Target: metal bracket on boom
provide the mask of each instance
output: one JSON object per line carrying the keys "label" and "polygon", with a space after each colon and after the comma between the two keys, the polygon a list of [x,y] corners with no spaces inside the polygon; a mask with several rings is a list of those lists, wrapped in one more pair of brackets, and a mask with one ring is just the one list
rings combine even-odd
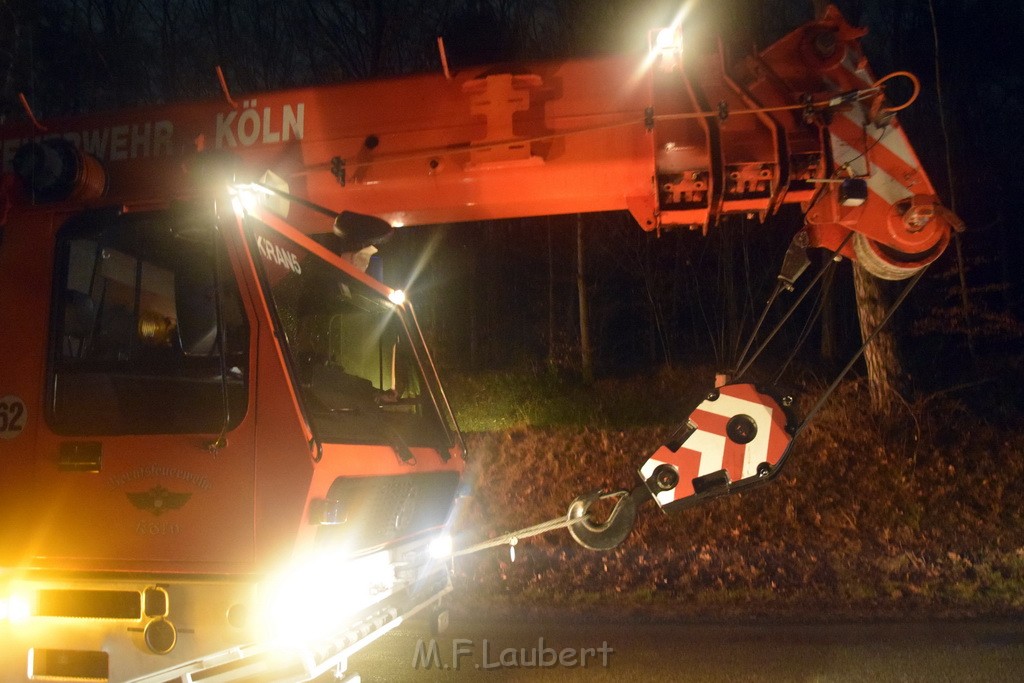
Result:
{"label": "metal bracket on boom", "polygon": [[807,254],[809,243],[809,236],[806,230],[799,230],[794,236],[784,256],[783,263],[777,278],[787,291],[792,291],[795,281],[800,277],[810,264]]}
{"label": "metal bracket on boom", "polygon": [[333,156],[330,162],[330,171],[341,187],[346,187],[346,167],[345,160],[339,156]]}

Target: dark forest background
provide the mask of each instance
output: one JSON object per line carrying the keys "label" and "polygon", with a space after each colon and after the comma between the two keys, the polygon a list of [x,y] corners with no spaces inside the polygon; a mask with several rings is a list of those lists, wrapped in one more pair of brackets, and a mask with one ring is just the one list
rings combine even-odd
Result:
{"label": "dark forest background", "polygon": [[[441,69],[435,39],[443,35],[453,70],[473,64],[557,58],[644,48],[648,28],[669,24],[681,3],[631,0],[293,0],[0,0],[0,122],[25,117],[16,96],[23,91],[39,119],[148,103],[221,97],[213,67],[222,65],[233,94]],[[596,369],[606,373],[701,361],[727,367],[767,297],[789,238],[800,224],[800,213],[791,207],[763,224],[737,217],[726,219],[706,237],[690,232],[642,233],[625,214],[593,214],[406,229],[383,252],[385,281],[410,289],[443,366],[457,370],[489,370],[543,366],[579,371],[579,343],[576,229],[583,222],[585,280]],[[908,369],[927,390],[966,380],[957,370],[992,372],[990,365],[1016,364],[1021,334],[1022,294],[1020,217],[1024,208],[1024,73],[1017,67],[1020,38],[1024,35],[1024,5],[1017,0],[853,0],[836,3],[850,22],[870,28],[863,44],[876,74],[909,69],[921,78],[923,89],[918,102],[899,116],[944,202],[966,221],[969,232],[932,267],[898,322]],[[819,299],[809,302],[769,354],[780,359],[802,341],[800,359],[822,370],[836,366],[858,347],[850,264],[842,264]],[[733,55],[764,46],[813,17],[818,3],[807,0],[725,0],[694,3],[685,30],[715,32]]]}

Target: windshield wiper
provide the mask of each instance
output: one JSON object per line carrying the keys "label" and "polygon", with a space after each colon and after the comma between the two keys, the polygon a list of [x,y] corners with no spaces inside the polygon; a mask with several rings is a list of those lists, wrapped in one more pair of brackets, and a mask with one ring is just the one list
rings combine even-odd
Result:
{"label": "windshield wiper", "polygon": [[[408,464],[414,464],[416,459],[415,455],[400,432],[394,427],[384,415],[384,411],[377,411],[381,419],[375,420],[375,426],[379,425],[387,441],[387,445],[391,447],[402,462]],[[363,406],[343,405],[324,408],[316,411],[317,414],[355,416],[363,416],[364,410]]]}

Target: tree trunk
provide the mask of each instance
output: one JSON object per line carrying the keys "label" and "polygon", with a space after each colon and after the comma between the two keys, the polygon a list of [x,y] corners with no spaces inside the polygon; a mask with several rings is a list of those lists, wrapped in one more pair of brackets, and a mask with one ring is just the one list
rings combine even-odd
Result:
{"label": "tree trunk", "polygon": [[[894,397],[899,396],[902,389],[903,373],[891,320],[889,325],[878,333],[864,351],[864,358],[866,363],[871,407],[877,412],[885,414],[891,412]],[[871,275],[855,262],[853,268],[857,307],[862,339],[866,339],[879,325],[891,303],[883,281]]]}
{"label": "tree trunk", "polygon": [[585,276],[585,261],[583,231],[584,220],[582,214],[577,214],[576,236],[577,248],[577,282],[579,313],[580,339],[581,367],[584,380],[588,382],[593,381],[593,371],[591,341],[589,331],[589,307]]}

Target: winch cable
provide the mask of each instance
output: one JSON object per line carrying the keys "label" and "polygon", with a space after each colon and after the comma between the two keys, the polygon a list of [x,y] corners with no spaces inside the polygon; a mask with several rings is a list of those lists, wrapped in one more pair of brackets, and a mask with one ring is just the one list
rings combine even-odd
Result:
{"label": "winch cable", "polygon": [[[588,511],[590,501],[618,498],[620,503],[630,503],[629,527],[637,505],[651,498],[645,496],[630,500],[633,496],[643,490],[646,484],[642,484],[632,491],[621,490],[608,493],[595,493],[582,504],[583,495],[570,505],[569,512],[546,521],[504,534],[452,552],[450,557],[455,558],[502,546],[509,546],[511,560],[515,561],[515,548],[519,540],[582,524],[583,528],[576,530],[570,529],[576,540],[589,547],[601,550],[616,546],[625,536],[622,524],[618,524],[619,529],[609,532],[617,538],[606,545],[590,545],[579,536],[591,521]],[[794,442],[812,421],[874,339],[888,324],[927,270],[924,266],[909,281],[885,313],[881,321],[870,333],[829,385],[821,394],[802,420],[792,428],[790,444]],[[749,360],[736,372],[736,378],[744,374],[809,293],[820,281],[824,273],[835,266],[839,253],[850,238],[849,234],[834,252],[826,265],[822,267],[811,282],[800,294]],[[786,285],[780,281],[769,300],[752,336],[756,334],[769,309]],[[606,524],[598,524],[597,537],[602,534],[615,523],[619,503]],[[789,447],[774,466],[776,473],[784,466],[793,450]],[[807,338],[804,334],[800,344]],[[753,344],[748,342],[747,349]]]}
{"label": "winch cable", "polygon": [[[768,314],[778,297],[785,291],[792,291],[792,283],[795,278],[788,280],[780,273],[773,291],[762,310],[761,314],[750,335],[746,344],[732,366],[738,368],[745,358]],[[733,373],[733,382],[745,373],[756,358],[763,350],[802,301],[804,293],[793,305],[782,321],[776,327],[748,363]],[[830,182],[838,179],[843,171],[848,169],[851,164],[864,157],[878,144],[882,141],[891,129],[887,124],[878,138],[873,138],[859,155],[848,161],[841,167],[836,169],[830,177]],[[834,267],[834,263],[842,259],[840,253],[855,234],[851,231],[831,254],[830,261],[808,286],[808,290],[814,287],[821,278]],[[826,193],[819,191],[802,213],[802,221],[805,222],[809,213]],[[903,71],[885,77],[880,83],[895,76],[908,75]],[[916,79],[911,79],[915,85],[915,100],[918,86]],[[905,105],[901,105],[896,111],[901,110]]]}
{"label": "winch cable", "polygon": [[[587,510],[589,506],[579,507],[574,503],[570,508],[569,513],[555,517],[546,521],[503,534],[487,540],[452,552],[450,557],[454,558],[476,553],[488,549],[501,546],[509,546],[512,561],[515,561],[515,548],[520,540],[591,521]],[[821,394],[802,420],[793,427],[791,443],[795,441],[815,417],[876,336],[884,329],[923,276],[928,267],[923,267],[913,276],[888,309],[880,322],[871,332],[826,389]],[[802,292],[752,356],[736,374],[737,378],[746,372],[765,347],[778,333],[807,295],[818,283],[825,272],[834,267],[838,255],[851,236],[847,236],[834,252],[828,262]],[[623,490],[600,494],[596,499],[620,498],[632,496],[640,487],[631,492]],[[780,470],[789,458],[793,448],[788,448],[776,464],[775,469]],[[777,298],[780,291],[786,289],[785,285],[778,285],[766,305],[766,311]],[[766,317],[766,312],[761,315],[758,328]]]}
{"label": "winch cable", "polygon": [[[468,555],[488,549],[501,546],[515,547],[519,540],[543,534],[552,531],[573,526],[589,519],[587,515],[574,516],[570,513],[558,516],[546,521],[498,536],[452,552],[452,558]],[[629,493],[625,491],[616,491],[600,495],[601,500],[620,497]]]}
{"label": "winch cable", "polygon": [[781,277],[767,303],[737,363],[744,363],[732,374],[731,381],[736,381],[744,375],[768,345],[772,341],[808,295],[816,286],[827,272],[835,266],[842,250],[855,234],[851,231],[835,250],[831,252],[831,257],[826,265],[818,271],[812,280],[800,293],[771,331],[763,340],[749,359],[744,360],[757,335],[770,309],[780,294],[788,288]]}
{"label": "winch cable", "polygon": [[816,299],[812,306],[812,313],[805,323],[792,349],[780,366],[772,383],[774,385],[778,385],[789,366],[803,347],[815,325],[820,317],[825,306],[825,290],[828,286],[826,283],[816,296]]}
{"label": "winch cable", "polygon": [[[926,266],[920,269],[909,281],[888,309],[880,322],[870,333],[805,415],[793,428],[791,445],[815,417],[845,377],[864,353],[868,346],[885,327],[927,270]],[[853,234],[852,231],[833,252],[829,262],[819,270],[815,277],[801,293],[746,363],[738,369],[730,381],[734,382],[747,372],[753,363],[777,334],[810,292],[815,288],[826,272],[830,271],[838,262],[840,253]],[[762,321],[782,290],[789,289],[781,277],[761,316]],[[792,451],[790,446],[776,464],[776,471],[782,468]],[[777,383],[786,367],[795,355],[794,349],[774,381]],[[743,352],[744,356],[752,343],[752,338]],[[752,334],[756,335],[761,321]],[[805,340],[801,340],[797,346],[801,345]]]}
{"label": "winch cable", "polygon": [[[851,231],[831,253],[827,262],[801,292],[752,355],[744,361],[771,309],[783,292],[792,290],[791,282],[780,275],[736,363],[743,363],[729,380],[734,382],[743,376],[793,315],[811,291],[815,289],[824,276],[834,268],[841,259],[841,252],[855,234]],[[515,548],[519,540],[584,523],[590,519],[586,510],[581,514],[572,514],[574,506],[570,506],[570,512],[540,523],[519,529],[452,552],[450,558],[455,558],[502,546],[509,546],[511,559],[515,561]],[[793,429],[792,442],[804,431],[877,335],[888,323],[928,268],[924,267],[917,272],[899,295],[876,328],[872,331],[804,417]],[[776,378],[777,383],[807,336],[805,332],[783,366]],[[631,496],[632,492],[622,490],[599,495],[600,500],[614,497]],[[785,464],[792,450],[788,448],[776,465],[777,471]],[[814,318],[820,313],[821,291],[815,307]]]}
{"label": "winch cable", "polygon": [[[927,270],[927,266],[920,269],[910,280],[886,312],[883,318],[867,337],[858,349],[829,386],[821,395],[803,419],[796,426],[792,437],[795,440],[815,417],[831,394],[837,389],[839,384],[863,354],[868,346],[874,339],[887,325],[896,311],[902,304]],[[777,464],[781,466],[788,454]]]}
{"label": "winch cable", "polygon": [[898,308],[903,304],[907,297],[923,276],[928,266],[920,269],[909,281],[886,312],[879,324],[873,329],[847,363],[838,373],[831,383],[821,394],[803,418],[793,427],[790,446],[775,465],[775,471],[779,471],[785,464],[792,452],[792,445],[817,415],[826,402],[836,390],[840,383],[853,367],[863,354],[868,346],[874,339],[888,324]]}
{"label": "winch cable", "polygon": [[[589,505],[580,508],[574,503],[567,514],[561,515],[540,523],[509,532],[467,547],[453,551],[449,557],[453,559],[496,547],[509,546],[511,559],[515,561],[515,548],[520,540],[564,528],[569,528],[590,521],[588,511]],[[815,417],[876,336],[883,330],[923,276],[928,267],[924,267],[913,276],[886,312],[879,324],[874,328],[799,423],[793,428],[791,443],[795,441]],[[746,371],[799,305],[820,280],[822,275],[836,263],[835,257],[849,238],[848,236],[833,254],[833,256],[804,290],[749,361],[737,373],[737,377]],[[595,495],[598,500],[620,498],[624,502],[640,489],[642,485],[633,491],[622,490]],[[793,448],[788,448],[776,464],[776,472],[783,467],[791,454]],[[768,308],[777,296],[769,298]]]}
{"label": "winch cable", "polygon": [[504,546],[516,546],[519,540],[539,535],[562,528],[566,528],[580,522],[584,518],[569,519],[565,514],[547,521],[504,534],[465,548],[453,551],[450,557],[459,557],[495,547]]}
{"label": "winch cable", "polygon": [[[761,314],[750,335],[746,344],[732,366],[737,369],[744,360],[747,354],[776,299],[785,291],[792,291],[792,280],[788,280],[780,274],[773,291],[762,310]],[[885,125],[880,136],[876,138],[872,137],[863,152],[836,169],[829,178],[829,182],[834,181],[853,163],[864,157],[878,144],[882,141],[891,129],[889,125]],[[808,289],[813,288],[821,278],[835,266],[831,265],[841,259],[840,253],[853,236],[851,231],[831,254],[830,262],[823,268],[812,282],[808,285]],[[740,370],[733,373],[734,380],[744,374],[749,367],[796,308],[802,301],[802,296],[793,305],[791,309],[750,361]],[[910,76],[916,90],[913,98],[892,111],[899,111],[916,98],[919,84],[912,74],[904,72],[897,72],[884,77],[879,84],[896,76]],[[826,193],[819,191],[802,213],[802,222],[806,222],[808,215]]]}
{"label": "winch cable", "polygon": [[[747,340],[745,345],[733,364],[733,367],[737,367],[745,360],[746,356],[749,351],[777,298],[786,290],[786,286],[781,280],[777,280],[776,286],[767,301]],[[737,377],[741,374],[737,371],[735,375]],[[745,372],[747,366],[745,365],[742,370]]]}

